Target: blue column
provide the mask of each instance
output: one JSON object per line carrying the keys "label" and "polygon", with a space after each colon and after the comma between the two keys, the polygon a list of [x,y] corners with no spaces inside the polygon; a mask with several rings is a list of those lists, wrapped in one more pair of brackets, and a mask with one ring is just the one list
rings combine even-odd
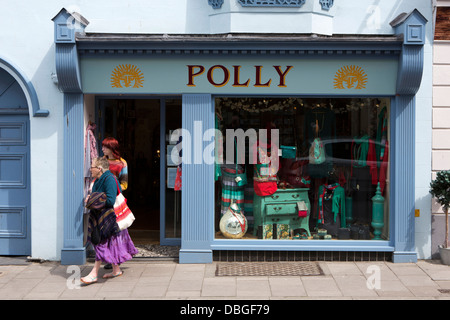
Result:
{"label": "blue column", "polygon": [[[207,141],[203,142],[203,132],[209,129],[214,129],[214,109],[211,94],[190,94],[188,95],[183,95],[182,108],[182,126],[190,136],[183,136],[182,193],[182,232],[181,247],[179,258],[179,263],[212,263],[212,255],[211,244],[214,231],[213,227],[214,207],[214,164],[205,164],[203,160],[203,150],[213,142]],[[191,147],[191,153],[187,152],[189,147]],[[202,154],[198,154],[201,149]]]}
{"label": "blue column", "polygon": [[403,95],[396,97],[391,109],[393,136],[391,139],[391,148],[393,156],[391,160],[392,168],[393,183],[391,211],[394,215],[393,230],[393,240],[395,250],[393,256],[393,262],[417,262],[417,254],[415,250],[415,223],[414,219],[415,199],[415,99],[413,95]]}
{"label": "blue column", "polygon": [[415,248],[415,223],[414,219],[415,199],[415,116],[415,95],[420,86],[423,72],[423,46],[425,42],[425,28],[427,21],[419,11],[415,9],[408,14],[400,14],[391,24],[396,34],[400,36],[403,42],[399,65],[396,91],[397,95],[393,100],[393,105],[391,109],[391,126],[392,130],[391,145],[392,155],[391,164],[391,173],[393,189],[391,203],[391,211],[394,215],[392,239],[394,246],[393,262],[417,262],[417,256]]}
{"label": "blue column", "polygon": [[86,261],[86,252],[83,241],[83,194],[84,174],[83,169],[84,163],[84,138],[83,97],[75,36],[76,32],[82,32],[89,22],[80,15],[69,13],[66,9],[62,9],[53,19],[55,31],[55,61],[59,90],[64,93],[64,115],[62,120],[64,135],[63,161],[62,159],[63,170],[64,222],[64,232],[63,247],[61,253],[61,265],[83,265]]}
{"label": "blue column", "polygon": [[64,174],[64,238],[63,247],[61,253],[61,264],[66,265],[83,265],[86,261],[86,254],[83,242],[83,183],[84,179],[83,174],[84,143],[83,134],[83,94],[73,93],[64,93],[64,162],[63,166]]}

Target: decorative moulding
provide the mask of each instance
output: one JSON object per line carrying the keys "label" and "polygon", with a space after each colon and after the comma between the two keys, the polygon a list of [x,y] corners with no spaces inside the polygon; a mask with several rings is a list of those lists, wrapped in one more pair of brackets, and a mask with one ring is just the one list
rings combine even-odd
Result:
{"label": "decorative moulding", "polygon": [[322,8],[322,10],[330,10],[333,5],[334,1],[335,0],[320,0],[319,2]]}
{"label": "decorative moulding", "polygon": [[67,93],[77,93],[81,92],[81,82],[75,36],[77,32],[84,32],[85,27],[90,23],[85,18],[76,12],[70,13],[64,8],[51,20],[54,22],[55,42],[55,56],[56,72],[58,79],[58,86],[61,91]]}
{"label": "decorative moulding", "polygon": [[396,17],[390,24],[394,29],[396,34],[403,34],[404,44],[407,45],[423,45],[425,42],[425,26],[428,21],[417,9],[415,9],[409,13],[403,13]]}
{"label": "decorative moulding", "polygon": [[208,0],[208,4],[214,9],[220,9],[222,6],[224,2],[224,0]]}
{"label": "decorative moulding", "polygon": [[71,13],[64,8],[51,20],[54,22],[55,30],[55,43],[75,43],[75,33],[78,32],[83,31],[89,23],[83,16],[75,12]]}
{"label": "decorative moulding", "polygon": [[400,57],[399,76],[397,80],[397,94],[414,95],[418,90],[420,86],[422,78],[424,58],[423,46],[425,42],[425,27],[428,21],[417,9],[415,9],[409,13],[403,13],[396,17],[390,24],[394,28],[395,34],[402,38],[403,44],[402,56]]}

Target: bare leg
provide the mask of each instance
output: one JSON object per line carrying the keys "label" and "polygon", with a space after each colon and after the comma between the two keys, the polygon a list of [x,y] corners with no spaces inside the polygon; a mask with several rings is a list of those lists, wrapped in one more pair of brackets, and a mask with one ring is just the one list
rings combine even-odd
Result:
{"label": "bare leg", "polygon": [[113,265],[113,274],[116,275],[120,274],[121,272],[120,266],[118,265]]}
{"label": "bare leg", "polygon": [[81,279],[82,282],[87,284],[98,281],[97,280],[98,272],[100,268],[101,264],[101,261],[95,261],[94,266],[90,273],[86,276],[82,278]]}
{"label": "bare leg", "polygon": [[103,278],[107,279],[108,278],[112,278],[117,277],[123,274],[122,273],[122,272],[119,265],[114,265],[113,263],[112,268],[112,272],[104,275]]}

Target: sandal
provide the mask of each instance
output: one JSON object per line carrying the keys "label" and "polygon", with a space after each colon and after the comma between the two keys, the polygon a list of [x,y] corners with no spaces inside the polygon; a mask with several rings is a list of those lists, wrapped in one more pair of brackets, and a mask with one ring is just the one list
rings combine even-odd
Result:
{"label": "sandal", "polygon": [[123,271],[122,271],[117,274],[111,273],[113,272],[105,274],[103,275],[103,279],[107,279],[119,277],[119,276],[123,275]]}
{"label": "sandal", "polygon": [[85,285],[89,285],[97,282],[98,278],[97,277],[93,277],[88,275],[89,276],[83,277],[85,278],[89,278],[91,281],[82,280],[84,279],[82,278],[79,280]]}

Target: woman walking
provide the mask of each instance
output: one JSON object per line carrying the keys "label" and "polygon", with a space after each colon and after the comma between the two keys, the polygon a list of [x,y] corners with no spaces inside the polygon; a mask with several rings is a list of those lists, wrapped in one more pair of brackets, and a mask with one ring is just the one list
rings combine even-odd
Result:
{"label": "woman walking", "polygon": [[[87,202],[87,207],[91,209],[90,226],[90,230],[99,232],[91,232],[89,239],[93,244],[96,256],[94,266],[90,273],[86,276],[81,278],[81,282],[87,285],[97,282],[98,272],[102,262],[112,264],[112,272],[108,273],[102,277],[106,279],[120,276],[124,273],[120,268],[120,264],[132,259],[132,256],[138,253],[130,237],[127,229],[120,231],[115,220],[114,205],[119,186],[114,174],[109,169],[109,163],[107,159],[103,158],[95,158],[90,169],[92,177],[96,179],[93,186],[92,193]],[[97,239],[92,239],[95,233]]]}

